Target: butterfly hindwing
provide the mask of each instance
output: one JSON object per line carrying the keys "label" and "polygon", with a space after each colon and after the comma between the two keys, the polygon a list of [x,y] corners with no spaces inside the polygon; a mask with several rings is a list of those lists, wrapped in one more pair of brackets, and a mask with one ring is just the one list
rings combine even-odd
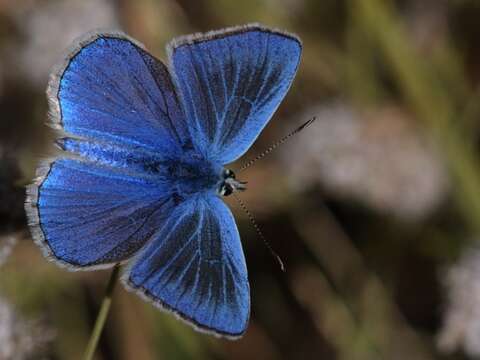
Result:
{"label": "butterfly hindwing", "polygon": [[39,169],[41,173],[37,184],[30,187],[26,207],[34,237],[48,257],[71,269],[87,269],[108,267],[128,259],[148,240],[163,223],[165,215],[169,213],[174,205],[171,196],[157,183],[148,178],[136,176],[92,163],[66,158],[59,158]]}
{"label": "butterfly hindwing", "polygon": [[138,255],[124,277],[127,287],[136,291],[162,308],[173,312],[189,323],[201,330],[228,337],[238,337],[246,330],[249,314],[249,288],[245,261],[237,229],[231,212],[221,199],[212,194],[199,196],[183,203],[176,208],[160,230]]}
{"label": "butterfly hindwing", "polygon": [[229,163],[241,156],[251,145],[265,126],[285,95],[291,84],[299,63],[301,52],[301,42],[292,36],[256,25],[250,25],[196,36],[191,36],[174,40],[169,48],[171,66],[177,88],[184,105],[187,122],[198,151],[206,156],[223,164]]}

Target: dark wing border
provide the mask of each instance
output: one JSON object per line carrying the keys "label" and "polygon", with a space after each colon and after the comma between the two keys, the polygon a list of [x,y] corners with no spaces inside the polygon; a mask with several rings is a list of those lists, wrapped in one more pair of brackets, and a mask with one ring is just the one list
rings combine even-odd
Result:
{"label": "dark wing border", "polygon": [[[127,266],[122,275],[121,280],[126,290],[135,294],[146,302],[151,304],[162,311],[174,315],[175,317],[194,329],[199,332],[214,336],[218,338],[225,338],[229,340],[238,340],[244,335],[248,327],[241,333],[235,334],[224,332],[206,326],[199,323],[178,310],[172,307],[161,300],[151,295],[145,288],[136,286],[129,280],[130,268],[135,263],[132,260]],[[251,308],[249,308],[248,318],[250,318],[250,314]]]}
{"label": "dark wing border", "polygon": [[184,45],[189,45],[203,42],[227,37],[232,35],[239,34],[256,30],[273,34],[281,35],[285,37],[289,38],[298,42],[301,48],[303,47],[301,39],[297,35],[284,31],[280,29],[267,27],[259,23],[250,23],[239,26],[228,27],[203,33],[200,32],[188,35],[176,37],[167,45],[167,53],[169,60],[174,49],[178,48]]}

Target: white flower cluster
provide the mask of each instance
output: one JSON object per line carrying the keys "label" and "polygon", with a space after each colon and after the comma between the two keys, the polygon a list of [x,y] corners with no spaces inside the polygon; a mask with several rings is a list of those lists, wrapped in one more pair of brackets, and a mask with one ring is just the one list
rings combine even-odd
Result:
{"label": "white flower cluster", "polygon": [[53,339],[54,335],[53,331],[42,326],[38,322],[30,321],[24,319],[18,315],[12,305],[4,299],[0,297],[0,359],[9,360],[41,359],[47,344]]}
{"label": "white flower cluster", "polygon": [[438,338],[438,344],[440,349],[445,352],[452,352],[458,349],[462,349],[469,355],[473,357],[480,357],[480,257],[480,248],[469,248],[455,265],[448,270],[445,280],[448,299],[443,327]]}
{"label": "white flower cluster", "polygon": [[347,197],[363,203],[377,211],[389,213],[406,220],[416,220],[427,215],[436,208],[444,197],[448,189],[448,178],[446,170],[434,148],[420,133],[415,127],[412,120],[396,108],[387,108],[367,114],[361,114],[348,106],[338,102],[327,106],[318,106],[297,117],[303,120],[316,115],[317,121],[302,132],[300,141],[293,141],[283,153],[289,177],[294,188],[301,190],[319,184],[334,196]]}

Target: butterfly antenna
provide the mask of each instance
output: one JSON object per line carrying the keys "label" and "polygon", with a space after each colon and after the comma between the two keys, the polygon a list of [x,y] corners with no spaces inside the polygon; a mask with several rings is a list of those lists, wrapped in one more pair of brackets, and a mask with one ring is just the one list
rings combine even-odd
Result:
{"label": "butterfly antenna", "polygon": [[316,117],[313,117],[307,121],[291,132],[279,140],[270,145],[268,148],[254,158],[245,163],[238,171],[242,171],[246,169],[252,165],[257,161],[261,159],[271,152],[280,145],[282,144],[290,138],[304,129],[308,126],[312,124],[316,119]]}
{"label": "butterfly antenna", "polygon": [[263,234],[261,230],[250,211],[248,209],[243,201],[234,193],[232,194],[243,210],[246,214],[256,231],[258,235],[262,240],[267,248],[270,252],[272,256],[276,259],[280,266],[280,268],[282,272],[286,272],[286,270],[283,262],[280,257],[273,249]]}

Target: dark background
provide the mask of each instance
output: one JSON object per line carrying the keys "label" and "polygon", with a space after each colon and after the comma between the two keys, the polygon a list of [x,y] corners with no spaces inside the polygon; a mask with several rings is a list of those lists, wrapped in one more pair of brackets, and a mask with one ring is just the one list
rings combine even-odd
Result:
{"label": "dark background", "polygon": [[473,359],[480,356],[480,234],[480,170],[478,142],[480,113],[480,4],[474,0],[383,1],[379,0],[163,0],[112,1],[104,0],[0,0],[0,263],[0,359],[79,359],[85,348],[110,272],[70,273],[46,261],[29,236],[23,209],[24,186],[32,180],[38,160],[52,153],[53,132],[44,125],[48,111],[45,92],[50,67],[60,60],[63,51],[76,36],[96,28],[120,28],[146,45],[156,56],[165,59],[164,45],[175,36],[257,21],[298,34],[304,42],[303,58],[294,86],[262,135],[244,159],[250,158],[315,114],[317,122],[241,175],[250,185],[243,197],[269,241],[286,263],[287,273],[282,273],[243,212],[231,201],[240,230],[249,269],[252,298],[252,318],[246,336],[232,343],[195,332],[169,315],[163,314],[119,286],[115,292],[112,310],[97,354],[99,359],[339,359],[351,360],[402,359]]}

